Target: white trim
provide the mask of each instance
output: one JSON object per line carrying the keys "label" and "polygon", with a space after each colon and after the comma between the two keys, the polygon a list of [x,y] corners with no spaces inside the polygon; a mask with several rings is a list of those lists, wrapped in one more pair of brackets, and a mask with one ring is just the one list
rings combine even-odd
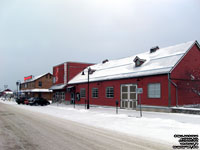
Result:
{"label": "white trim", "polygon": [[[133,107],[131,108],[129,105],[131,104],[129,103],[128,102],[128,107],[126,108],[127,107],[122,107],[122,100],[123,102],[122,97],[122,87],[125,86],[130,87],[131,86],[135,86],[137,90],[138,85],[135,83],[131,84],[121,84],[120,87],[120,108],[130,109],[135,109]],[[135,94],[136,92],[136,99],[134,100],[132,100],[132,102],[136,102],[136,108],[138,104],[138,95],[136,90]],[[128,94],[129,95],[130,95],[130,88],[129,87],[127,92]],[[128,96],[128,99],[123,101],[126,101],[129,100],[127,101],[131,100],[130,97],[131,96]],[[132,104],[133,106],[133,103]]]}

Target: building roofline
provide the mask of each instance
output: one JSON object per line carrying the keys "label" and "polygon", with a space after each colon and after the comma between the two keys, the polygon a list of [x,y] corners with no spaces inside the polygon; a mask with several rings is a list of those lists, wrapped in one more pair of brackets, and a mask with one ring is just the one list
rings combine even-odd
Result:
{"label": "building roofline", "polygon": [[[53,73],[52,75],[50,72],[40,75],[37,75],[41,77],[36,78],[36,79],[28,81],[27,82],[23,81],[21,84],[33,82],[39,79],[48,74],[51,74],[53,77]],[[36,75],[36,77],[37,77],[37,76]]]}
{"label": "building roofline", "polygon": [[185,53],[178,61],[174,66],[173,68],[172,66],[172,68],[169,72],[170,75],[172,72],[176,67],[188,53],[194,46],[196,44],[199,49],[200,52],[200,46],[197,40],[196,39],[193,43],[188,49]]}
{"label": "building roofline", "polygon": [[66,61],[68,62],[64,62],[57,65],[53,66],[54,67],[52,68],[57,67],[66,63],[71,63],[84,64],[89,64],[93,65],[97,63],[92,63],[82,62],[70,61]]}
{"label": "building roofline", "polygon": [[[158,74],[146,75],[136,76],[138,77],[134,76],[136,77],[124,77],[120,78],[106,79],[101,79],[93,81],[89,81],[90,84],[91,83],[98,82],[107,81],[120,80],[129,79],[140,78],[152,76],[162,75],[166,75],[169,73],[156,73]],[[67,84],[67,86],[70,85],[83,84],[88,83],[88,81],[83,81],[85,82],[70,83]]]}

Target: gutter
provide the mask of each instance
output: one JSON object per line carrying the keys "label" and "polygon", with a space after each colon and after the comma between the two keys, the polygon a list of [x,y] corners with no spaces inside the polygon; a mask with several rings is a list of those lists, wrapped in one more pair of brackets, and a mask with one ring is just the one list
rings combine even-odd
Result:
{"label": "gutter", "polygon": [[173,86],[174,85],[176,89],[176,107],[178,107],[178,88],[177,84],[174,83],[170,78],[170,72],[168,75],[169,86],[168,84],[169,94],[169,107],[171,104],[171,89],[170,84],[171,82]]}

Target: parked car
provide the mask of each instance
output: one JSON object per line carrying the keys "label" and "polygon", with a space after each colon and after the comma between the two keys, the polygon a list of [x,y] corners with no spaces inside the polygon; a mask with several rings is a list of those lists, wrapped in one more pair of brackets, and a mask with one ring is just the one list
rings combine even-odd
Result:
{"label": "parked car", "polygon": [[24,97],[20,97],[16,99],[17,104],[25,104],[26,98]]}
{"label": "parked car", "polygon": [[33,105],[35,101],[36,98],[32,97],[28,99],[28,105]]}
{"label": "parked car", "polygon": [[41,105],[41,106],[45,105],[49,105],[50,103],[50,102],[43,98],[34,98],[34,99],[30,105]]}

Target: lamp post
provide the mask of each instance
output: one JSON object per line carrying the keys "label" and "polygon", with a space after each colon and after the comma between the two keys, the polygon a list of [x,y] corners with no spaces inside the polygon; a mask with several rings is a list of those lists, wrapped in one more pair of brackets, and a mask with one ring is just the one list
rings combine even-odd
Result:
{"label": "lamp post", "polygon": [[[90,74],[92,74],[97,70],[94,70],[89,67],[87,70],[88,75],[87,78],[88,90],[88,94],[87,105],[87,109],[91,108],[90,107],[89,94],[89,84]],[[82,75],[85,75],[83,70]]]}
{"label": "lamp post", "polygon": [[91,108],[90,107],[89,100],[89,76],[91,69],[89,66],[88,71],[88,96],[87,105],[87,109]]}
{"label": "lamp post", "polygon": [[20,82],[19,79],[16,83],[17,87],[17,99],[19,99],[19,88]]}

